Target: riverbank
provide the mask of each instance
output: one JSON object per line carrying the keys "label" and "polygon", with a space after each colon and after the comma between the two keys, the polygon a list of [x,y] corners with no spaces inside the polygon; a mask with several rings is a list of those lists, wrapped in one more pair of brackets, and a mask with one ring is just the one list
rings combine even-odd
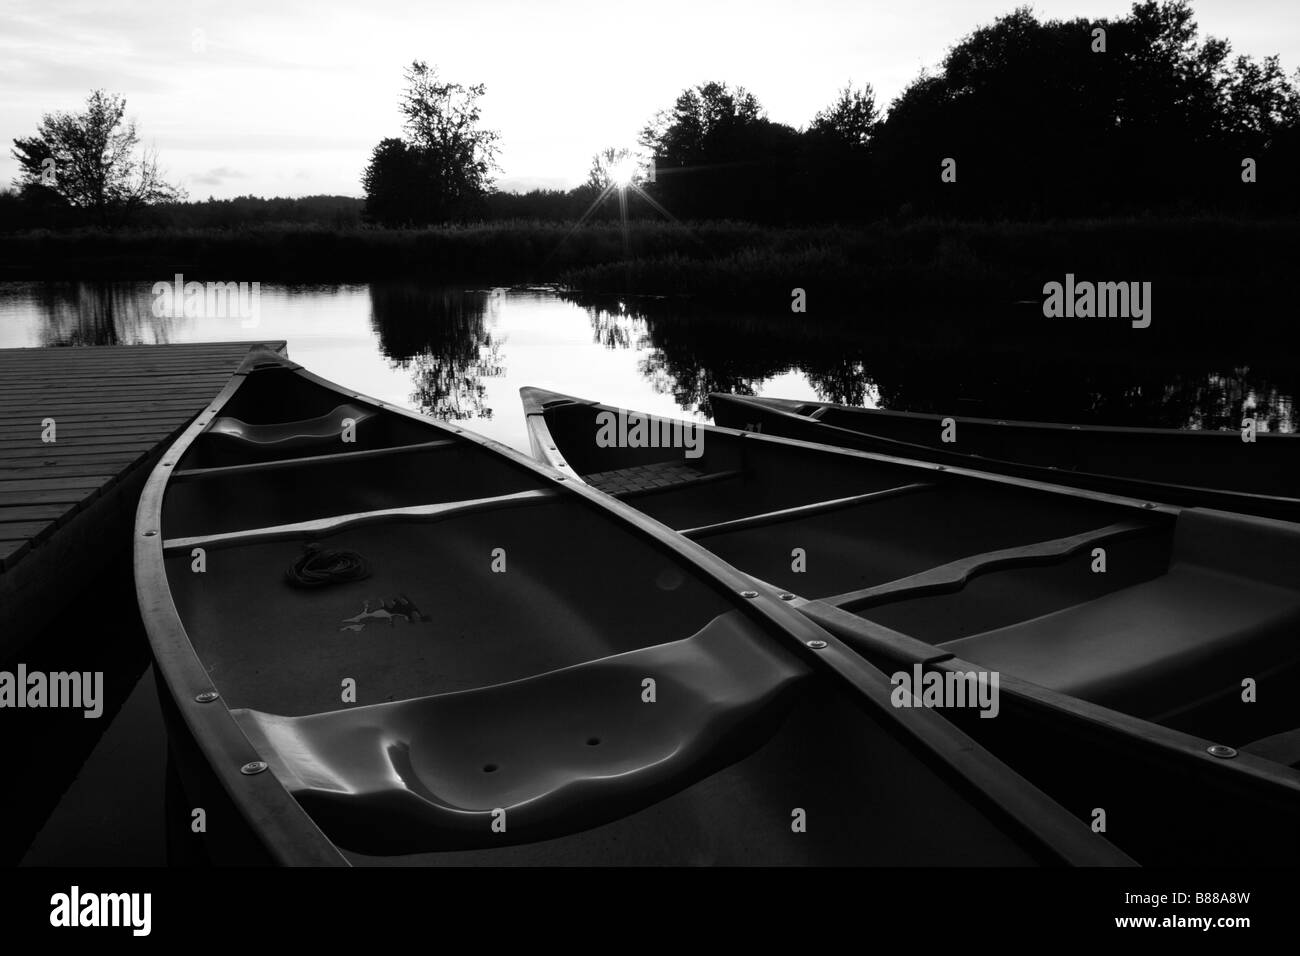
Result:
{"label": "riverbank", "polygon": [[736,222],[676,223],[633,221],[625,232],[617,223],[573,224],[513,221],[417,230],[267,226],[233,230],[173,230],[34,232],[0,236],[1,277],[8,279],[169,279],[178,271],[190,278],[230,281],[343,282],[398,277],[497,284],[550,283],[584,294],[682,295],[708,307],[790,315],[793,289],[806,290],[807,311],[793,314],[809,322],[882,311],[977,328],[985,314],[1005,319],[1010,310],[1041,320],[1044,284],[1072,276],[1089,282],[1151,282],[1154,336],[1173,321],[1206,335],[1278,334],[1289,340],[1291,333],[1293,249],[1300,247],[1300,221],[1195,217],[1052,222],[882,222],[863,227],[769,228]]}

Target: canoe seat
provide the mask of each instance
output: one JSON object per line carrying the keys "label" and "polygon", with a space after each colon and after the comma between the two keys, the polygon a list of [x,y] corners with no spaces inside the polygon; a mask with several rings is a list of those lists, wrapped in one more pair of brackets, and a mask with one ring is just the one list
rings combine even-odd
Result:
{"label": "canoe seat", "polygon": [[375,409],[343,403],[325,415],[310,419],[266,424],[250,424],[230,416],[219,417],[208,426],[206,434],[226,437],[247,445],[272,446],[279,448],[297,448],[340,441],[346,419],[351,419],[359,428],[363,422],[375,417]]}
{"label": "canoe seat", "polygon": [[1160,719],[1192,707],[1216,695],[1240,692],[1241,683],[1300,656],[1300,585],[1289,562],[1300,542],[1300,525],[1188,508],[1178,518],[1170,567],[1165,575],[1078,605],[1020,623],[944,643],[941,647],[962,659],[1137,716]]}
{"label": "canoe seat", "polygon": [[680,461],[667,461],[584,475],[584,480],[597,489],[611,495],[616,495],[639,491],[664,490],[679,485],[693,483],[701,477],[702,471]]}
{"label": "canoe seat", "polygon": [[[808,669],[736,610],[717,617],[691,638],[620,654],[517,681],[477,689],[299,717],[286,717],[249,710],[232,711],[257,751],[278,778],[336,843],[360,852],[381,854],[497,846],[540,839],[598,825],[650,804],[746,755],[775,729]],[[654,680],[653,702],[645,701],[647,679]]]}

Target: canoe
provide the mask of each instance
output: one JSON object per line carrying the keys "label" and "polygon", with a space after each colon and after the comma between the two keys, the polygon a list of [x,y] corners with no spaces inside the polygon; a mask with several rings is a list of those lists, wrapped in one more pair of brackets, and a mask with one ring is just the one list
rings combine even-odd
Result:
{"label": "canoe", "polygon": [[1300,525],[1207,509],[1184,508],[949,466],[647,415],[541,389],[521,389],[534,456],[698,543],[753,578],[755,591],[780,596],[892,676],[920,673],[921,682],[980,672],[1000,676],[1001,711],[991,720],[957,699],[935,698],[943,713],[1079,816],[1106,820],[1111,840],[1143,864],[1293,863],[1300,840],[1300,574]]}
{"label": "canoe", "polygon": [[184,807],[205,809],[205,851],[214,861],[331,865],[600,863],[1128,864],[1130,858],[935,712],[893,709],[889,678],[824,630],[705,551],[624,506],[493,441],[341,389],[273,353],[255,353],[156,465],[138,508],[134,562],[139,602],[158,669]]}
{"label": "canoe", "polygon": [[1222,509],[1300,522],[1300,434],[1256,433],[1253,441],[1244,441],[1242,432],[1073,425],[935,415],[781,399],[717,394],[709,396],[715,423],[772,435],[959,466],[1173,504]]}

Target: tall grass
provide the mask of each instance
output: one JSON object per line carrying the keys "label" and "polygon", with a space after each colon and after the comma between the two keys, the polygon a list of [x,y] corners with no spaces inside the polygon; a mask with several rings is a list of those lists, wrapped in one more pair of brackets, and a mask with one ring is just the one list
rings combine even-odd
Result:
{"label": "tall grass", "polygon": [[789,316],[792,289],[805,289],[809,305],[801,321],[887,310],[894,316],[940,318],[960,326],[985,313],[1003,318],[1014,301],[1041,320],[1042,285],[1072,272],[1080,279],[1152,282],[1156,326],[1173,314],[1234,336],[1263,328],[1290,328],[1294,311],[1293,250],[1300,246],[1300,221],[1214,218],[1132,218],[1065,222],[880,222],[860,227],[771,228],[730,221],[694,223],[632,222],[625,233],[617,223],[572,224],[523,220],[411,230],[274,226],[221,230],[170,229],[126,231],[33,232],[0,236],[0,275],[9,278],[104,278],[159,280],[181,271],[188,277],[254,281],[356,281],[401,275],[451,283],[556,283],[580,293],[688,296],[712,308],[734,307]]}

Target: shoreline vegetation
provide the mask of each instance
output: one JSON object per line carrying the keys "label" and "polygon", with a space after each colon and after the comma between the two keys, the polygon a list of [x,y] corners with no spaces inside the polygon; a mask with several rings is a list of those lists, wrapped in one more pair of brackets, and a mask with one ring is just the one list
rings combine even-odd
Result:
{"label": "shoreline vegetation", "polygon": [[[460,286],[550,284],[574,296],[665,297],[647,308],[703,317],[725,311],[882,337],[919,334],[948,341],[1055,337],[1068,349],[1077,339],[1130,350],[1201,348],[1294,344],[1292,270],[1300,223],[1300,70],[1289,76],[1278,57],[1237,56],[1225,39],[1201,36],[1187,0],[1141,0],[1119,17],[1040,20],[1023,6],[958,39],[935,71],[923,71],[883,110],[871,85],[847,85],[801,126],[775,121],[746,87],[713,80],[683,90],[642,128],[635,146],[609,147],[593,157],[586,182],[572,189],[509,193],[493,188],[501,133],[481,123],[486,86],[443,78],[435,66],[416,59],[403,72],[400,134],[380,140],[360,176],[365,197],[222,198],[191,202],[166,182],[118,95],[93,90],[82,111],[44,114],[35,135],[13,141],[22,172],[15,191],[0,191],[0,279],[173,280],[174,276],[221,282],[346,283],[398,279]],[[1042,307],[1050,283],[1072,289],[1143,289],[1143,327],[1129,328],[1127,303],[1111,318],[1054,319]]]}
{"label": "shoreline vegetation", "polygon": [[[192,279],[348,283],[392,278],[501,285],[547,284],[578,295],[658,296],[723,310],[731,308],[814,323],[834,317],[860,322],[880,308],[920,318],[944,317],[958,325],[982,314],[1042,319],[1043,285],[1065,277],[1152,282],[1155,334],[1173,322],[1215,325],[1235,340],[1253,328],[1290,331],[1294,302],[1291,259],[1300,242],[1300,218],[1255,219],[1203,216],[1020,222],[915,220],[847,226],[779,227],[728,221],[679,224],[638,220],[620,224],[511,221],[405,229],[271,223],[239,228],[34,231],[0,235],[0,280],[170,280],[177,271]],[[799,287],[807,293],[807,312],[792,312],[792,292]]]}

